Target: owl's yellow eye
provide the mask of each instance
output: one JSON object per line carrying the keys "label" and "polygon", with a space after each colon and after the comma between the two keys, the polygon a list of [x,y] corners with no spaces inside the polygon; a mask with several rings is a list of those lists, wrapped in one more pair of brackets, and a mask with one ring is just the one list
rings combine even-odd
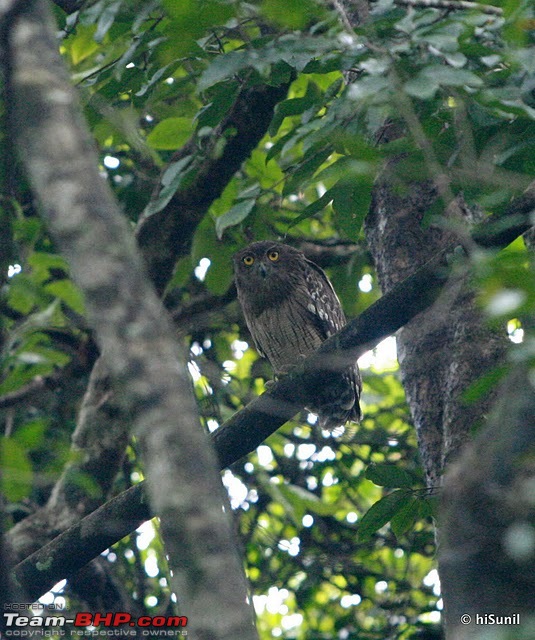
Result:
{"label": "owl's yellow eye", "polygon": [[249,255],[248,255],[243,258],[243,263],[247,266],[251,266],[254,262],[255,260],[253,256]]}
{"label": "owl's yellow eye", "polygon": [[279,252],[275,250],[273,250],[269,252],[268,255],[269,260],[274,262],[278,260],[279,258]]}

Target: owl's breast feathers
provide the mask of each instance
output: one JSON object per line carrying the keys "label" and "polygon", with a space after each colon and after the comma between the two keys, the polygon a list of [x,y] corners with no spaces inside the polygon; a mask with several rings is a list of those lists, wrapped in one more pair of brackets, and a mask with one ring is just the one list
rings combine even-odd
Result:
{"label": "owl's breast feathers", "polygon": [[277,306],[266,307],[256,318],[254,323],[249,327],[258,349],[271,363],[276,373],[281,373],[298,363],[302,356],[306,356],[320,346],[324,339],[319,326],[315,321],[311,322],[311,318],[315,317],[304,304],[296,304],[295,300],[285,299]]}
{"label": "owl's breast feathers", "polygon": [[[246,321],[259,352],[268,358],[276,373],[287,371],[289,367],[298,363],[300,359],[318,348],[322,342],[344,324],[343,314],[334,321],[331,319],[332,305],[328,304],[328,295],[333,296],[338,307],[338,300],[323,272],[311,262],[292,264],[282,278],[280,272],[273,272],[264,277],[256,278],[254,296],[246,289],[238,288],[238,293]],[[325,279],[325,283],[315,284],[319,274]]]}

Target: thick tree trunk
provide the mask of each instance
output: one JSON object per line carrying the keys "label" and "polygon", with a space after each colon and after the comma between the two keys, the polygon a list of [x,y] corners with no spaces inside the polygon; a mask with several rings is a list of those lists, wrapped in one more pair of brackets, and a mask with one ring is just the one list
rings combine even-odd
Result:
{"label": "thick tree trunk", "polygon": [[[450,640],[478,639],[495,620],[511,628],[520,623],[529,637],[535,609],[535,512],[533,498],[533,453],[535,449],[535,395],[527,366],[515,371],[502,385],[474,403],[463,400],[463,393],[477,380],[503,363],[507,344],[505,337],[487,326],[477,307],[466,276],[458,270],[434,305],[420,314],[398,332],[399,361],[406,394],[418,435],[420,451],[429,487],[444,486],[439,524],[439,565],[445,609],[446,637]],[[391,166],[377,184],[366,228],[368,243],[375,261],[381,286],[386,291],[456,239],[452,234],[432,227],[425,229],[422,224],[425,213],[438,197],[431,183],[416,183],[400,197]],[[466,223],[471,223],[470,213],[458,202],[448,207],[447,216],[461,215]],[[519,201],[526,201],[526,214],[533,210],[533,185]],[[466,444],[474,427],[480,427],[479,435],[472,443]],[[533,247],[533,231],[525,235],[528,246]],[[527,318],[526,327],[534,320]]]}
{"label": "thick tree trunk", "polygon": [[[463,393],[484,374],[491,371],[503,361],[506,345],[506,336],[487,327],[478,309],[464,273],[461,266],[452,277],[435,304],[412,320],[398,332],[398,354],[403,383],[418,436],[420,452],[429,488],[440,486],[445,463],[456,455],[473,427],[482,421],[493,399],[493,393],[471,404],[463,401]],[[430,180],[414,184],[400,196],[393,164],[384,173],[376,186],[370,212],[366,222],[367,241],[375,263],[381,288],[386,293],[401,280],[410,275],[439,252],[458,241],[452,232],[433,226],[424,227],[424,216],[440,195]],[[460,218],[467,224],[473,222],[471,213],[458,197],[449,206],[444,216]]]}
{"label": "thick tree trunk", "polygon": [[[121,465],[128,437],[129,420],[124,419],[118,396],[110,392],[107,372],[100,359],[93,369],[72,440],[70,462],[55,486],[48,503],[11,529],[7,540],[12,542],[14,558],[20,560],[44,545],[91,512],[105,500]],[[257,85],[241,92],[211,139],[214,145],[226,129],[235,130],[236,135],[221,155],[208,153],[199,160],[196,176],[185,190],[178,191],[164,208],[141,219],[136,230],[137,242],[153,284],[160,293],[167,283],[178,257],[188,253],[193,233],[213,200],[219,197],[229,180],[256,146],[268,127],[275,105],[286,95],[287,85],[265,87]],[[0,24],[7,34],[12,21],[11,6],[0,7]],[[55,3],[69,13],[76,10],[85,2],[59,0]],[[87,175],[96,170],[97,162],[88,152]],[[24,2],[13,0],[13,17],[23,10]],[[194,135],[182,152],[200,147]],[[88,495],[81,478],[89,478],[94,490]],[[7,38],[0,46],[5,49],[4,60],[9,59]],[[97,175],[96,180],[99,185],[102,178]]]}
{"label": "thick tree trunk", "polygon": [[[446,472],[441,513],[441,535],[440,564],[443,589],[448,595],[445,605],[445,618],[448,638],[452,640],[466,640],[480,637],[481,631],[496,623],[517,631],[524,637],[533,637],[535,632],[535,515],[533,458],[535,453],[535,397],[533,371],[526,362],[520,362],[500,387],[498,400],[490,416],[487,428],[480,431],[473,443],[467,447],[458,461]],[[523,237],[531,253],[532,269],[535,264],[535,231],[532,227]],[[527,339],[535,324],[535,317],[522,317]],[[535,188],[534,182],[522,197],[533,195]]]}
{"label": "thick tree trunk", "polygon": [[[8,23],[4,54],[7,100],[13,106],[7,120],[32,188],[52,236],[70,265],[72,276],[84,295],[88,317],[102,352],[102,362],[110,376],[111,390],[123,421],[131,424],[141,449],[151,506],[159,516],[170,569],[170,582],[199,637],[227,639],[258,637],[253,627],[251,606],[247,603],[246,584],[227,513],[222,510],[223,494],[215,453],[198,422],[197,409],[184,356],[177,347],[170,322],[149,281],[130,228],[98,171],[98,160],[69,77],[58,52],[50,10],[45,0],[17,3]],[[60,513],[68,496],[58,499]]]}

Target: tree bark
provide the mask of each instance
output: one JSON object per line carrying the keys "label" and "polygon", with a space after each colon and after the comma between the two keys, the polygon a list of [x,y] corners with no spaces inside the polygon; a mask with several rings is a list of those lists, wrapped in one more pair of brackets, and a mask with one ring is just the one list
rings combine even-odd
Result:
{"label": "tree bark", "polygon": [[[198,161],[195,176],[184,190],[179,189],[163,209],[142,217],[136,228],[137,241],[153,283],[159,292],[163,291],[178,258],[188,253],[194,232],[213,200],[220,196],[228,181],[264,135],[270,123],[275,105],[287,92],[287,84],[276,87],[255,86],[240,92],[229,112],[206,145],[215,144],[224,131],[231,129],[235,131],[234,137],[219,156],[208,153]],[[120,468],[128,435],[128,421],[121,418],[116,396],[110,392],[107,382],[107,371],[97,363],[92,372],[72,442],[71,459],[46,505],[15,526],[9,533],[19,559],[26,557],[92,511],[106,499],[112,482]],[[86,473],[98,489],[90,498],[80,491],[79,480]],[[194,136],[179,153],[187,154],[189,149],[198,149],[198,142]],[[11,11],[3,22],[8,24]]]}

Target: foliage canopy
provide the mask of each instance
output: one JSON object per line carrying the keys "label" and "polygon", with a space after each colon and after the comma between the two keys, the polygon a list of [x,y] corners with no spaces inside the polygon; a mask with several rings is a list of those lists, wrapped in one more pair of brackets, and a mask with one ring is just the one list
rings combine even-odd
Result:
{"label": "foliage canopy", "polygon": [[[453,225],[441,213],[459,193],[480,217],[498,214],[529,185],[535,170],[535,68],[532,35],[533,8],[528,0],[495,2],[501,13],[478,9],[450,10],[384,0],[370,3],[368,18],[351,30],[332,5],[314,0],[179,0],[98,0],[68,14],[56,6],[59,47],[84,103],[84,112],[100,154],[101,170],[133,227],[171,206],[177,193],[189,193],[186,206],[204,211],[191,233],[186,211],[176,267],[164,287],[163,298],[186,348],[203,426],[212,431],[262,391],[270,374],[253,349],[232,293],[231,255],[252,239],[282,238],[301,247],[328,271],[348,316],[355,317],[380,296],[375,269],[365,244],[363,223],[371,204],[374,182],[385,165],[395,166],[396,192],[407,195],[416,181],[433,180],[440,184],[440,201],[426,213],[423,225]],[[440,602],[432,521],[435,497],[424,481],[416,440],[396,361],[385,357],[386,347],[364,360],[364,419],[360,428],[334,434],[318,433],[307,413],[288,423],[253,454],[224,472],[263,638],[384,638],[439,637]],[[97,348],[84,318],[84,301],[41,220],[27,185],[9,162],[2,163],[0,259],[2,265],[0,407],[5,426],[2,447],[3,488],[9,525],[20,521],[46,501],[61,471],[73,462],[70,439]],[[522,320],[535,310],[535,287],[525,246],[520,239],[501,253],[472,248],[468,261],[484,312],[495,325],[508,325],[517,360],[533,357],[523,336]],[[164,553],[155,528],[147,526],[113,547],[105,557],[132,601],[149,614],[167,612],[171,606]],[[267,131],[228,179],[213,175],[214,190],[194,190],[203,171],[232,145],[239,151],[241,142],[236,128],[220,128],[240,95],[260,87],[282,90]],[[117,493],[143,478],[132,442],[114,488]],[[490,389],[501,372],[493,371],[467,391],[467,402]],[[87,470],[70,480],[99,500],[98,487]],[[461,220],[455,232],[466,241],[467,231]],[[75,595],[66,595],[69,608],[79,606]]]}

